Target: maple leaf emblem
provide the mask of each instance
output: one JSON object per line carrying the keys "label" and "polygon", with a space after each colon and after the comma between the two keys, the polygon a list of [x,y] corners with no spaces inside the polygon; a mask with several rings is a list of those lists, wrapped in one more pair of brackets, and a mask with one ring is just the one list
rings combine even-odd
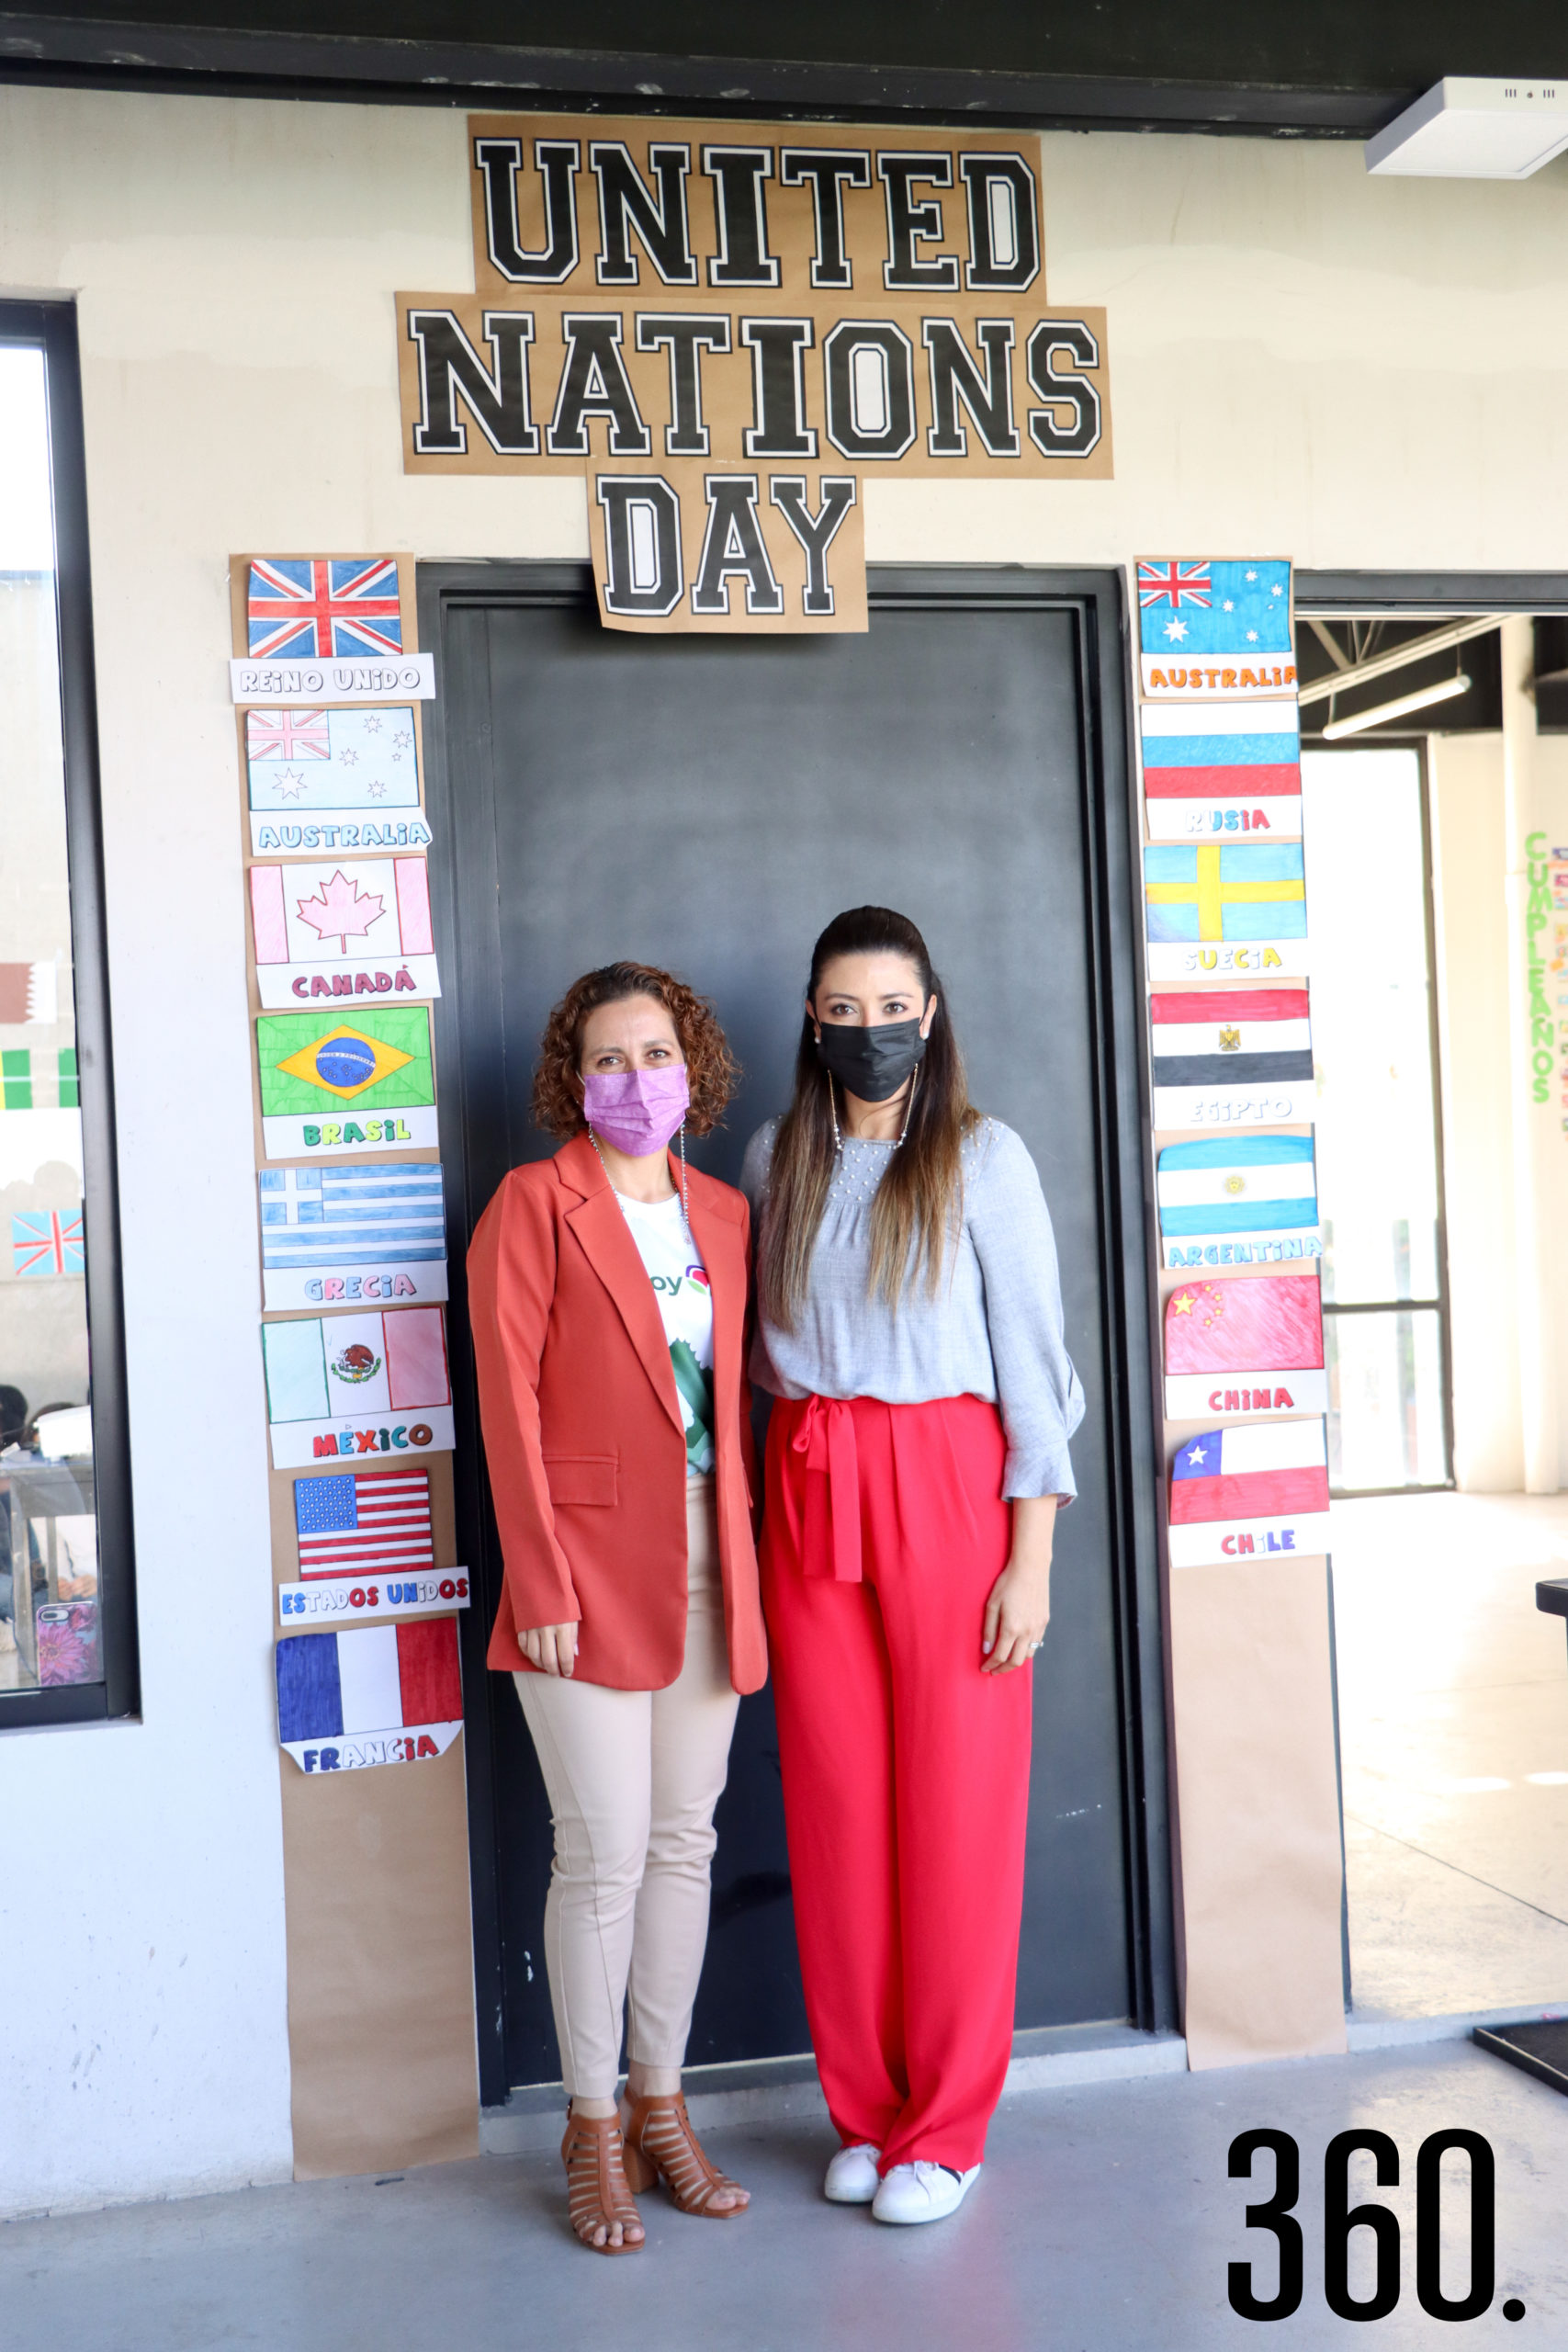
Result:
{"label": "maple leaf emblem", "polygon": [[332,935],[339,938],[339,954],[345,954],[348,936],[363,937],[383,912],[384,899],[378,894],[365,893],[339,869],[325,887],[319,886],[313,897],[296,902],[299,919],[316,932],[321,942]]}

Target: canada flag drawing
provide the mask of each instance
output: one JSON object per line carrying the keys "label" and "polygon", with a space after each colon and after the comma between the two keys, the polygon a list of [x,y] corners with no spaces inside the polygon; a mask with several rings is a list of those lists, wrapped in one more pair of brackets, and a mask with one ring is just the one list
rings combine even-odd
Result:
{"label": "canada flag drawing", "polygon": [[434,998],[440,991],[431,924],[426,863],[422,855],[378,860],[252,865],[249,882],[258,994],[263,1007],[275,1011],[318,1001],[387,997]]}
{"label": "canada flag drawing", "polygon": [[1323,1412],[1327,1406],[1319,1280],[1316,1271],[1308,1273],[1268,1274],[1183,1283],[1168,1298],[1165,1311],[1166,1412],[1174,1420],[1206,1414]]}
{"label": "canada flag drawing", "polygon": [[1212,1429],[1186,1442],[1179,1450],[1170,1472],[1169,1550],[1172,1569],[1327,1553],[1330,1525],[1325,1422],[1316,1419]]}

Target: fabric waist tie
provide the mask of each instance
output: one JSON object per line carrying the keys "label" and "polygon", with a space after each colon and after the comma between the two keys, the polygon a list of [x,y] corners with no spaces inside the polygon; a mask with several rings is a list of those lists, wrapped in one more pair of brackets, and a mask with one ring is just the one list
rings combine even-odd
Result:
{"label": "fabric waist tie", "polygon": [[793,1449],[806,1456],[807,1489],[802,1559],[804,1575],[851,1582],[863,1582],[860,1477],[854,1416],[849,1402],[812,1395],[791,1441]]}

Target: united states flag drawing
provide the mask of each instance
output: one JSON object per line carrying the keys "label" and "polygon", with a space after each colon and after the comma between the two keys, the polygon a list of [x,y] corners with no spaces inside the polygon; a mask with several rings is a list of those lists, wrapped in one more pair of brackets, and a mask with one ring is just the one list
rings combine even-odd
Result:
{"label": "united states flag drawing", "polygon": [[378,1576],[434,1566],[429,1479],[423,1471],[378,1475],[345,1475],[298,1479],[294,1487],[300,1579],[341,1575]]}

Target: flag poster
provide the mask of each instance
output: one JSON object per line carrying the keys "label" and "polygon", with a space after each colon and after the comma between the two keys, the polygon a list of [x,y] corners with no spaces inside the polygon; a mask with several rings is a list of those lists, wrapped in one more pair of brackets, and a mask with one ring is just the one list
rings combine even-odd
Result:
{"label": "flag poster", "polygon": [[323,1461],[450,1451],[455,1443],[443,1309],[435,1306],[265,1324],[262,1334],[274,1467],[295,1468]]}
{"label": "flag poster", "polygon": [[1170,1419],[1190,1419],[1200,1414],[1324,1413],[1327,1406],[1319,1277],[1314,1272],[1237,1277],[1219,1282],[1185,1282],[1170,1295],[1165,1308],[1165,1409]]}
{"label": "flag poster", "polygon": [[264,1008],[279,1009],[323,999],[355,1001],[391,994],[432,999],[440,993],[431,923],[426,862],[421,854],[383,860],[253,865],[248,876],[258,995]]}
{"label": "flag poster", "polygon": [[1164,1263],[1168,1269],[1254,1264],[1322,1256],[1313,1139],[1309,1136],[1273,1135],[1228,1135],[1167,1146],[1157,1156],[1156,1193]]}
{"label": "flag poster", "polygon": [[468,1607],[469,1581],[466,1568],[434,1569],[429,1476],[423,1469],[319,1476],[294,1482],[299,1578],[279,1588],[279,1620],[287,1627],[383,1615],[400,1620]]}
{"label": "flag poster", "polygon": [[1178,1451],[1170,1474],[1169,1552],[1172,1569],[1291,1556],[1325,1555],[1329,1549],[1330,1521],[1325,1424],[1321,1419],[1274,1423],[1249,1423],[1208,1430],[1186,1442]]}
{"label": "flag poster", "polygon": [[1150,999],[1155,1126],[1161,1127],[1263,1125],[1311,1122],[1314,1116],[1315,1094],[1307,989],[1222,989],[1155,991]]}
{"label": "flag poster", "polygon": [[32,1210],[11,1214],[12,1272],[19,1280],[84,1275],[85,1271],[83,1212],[80,1207],[73,1210]]}
{"label": "flag poster", "polygon": [[1245,703],[1143,705],[1140,716],[1145,821],[1149,840],[1158,842],[1227,837],[1299,837],[1302,831],[1299,711],[1294,698]]}
{"label": "flag poster", "polygon": [[443,1175],[437,1161],[341,1163],[258,1171],[264,1310],[270,1312],[441,1302],[448,1295]]}
{"label": "flag poster", "polygon": [[1147,698],[1198,701],[1290,695],[1297,684],[1291,606],[1291,565],[1284,560],[1156,559],[1137,561],[1136,576],[1143,694]]}
{"label": "flag poster", "polygon": [[53,1025],[59,1018],[58,968],[53,961],[0,963],[0,1025]]}
{"label": "flag poster", "polygon": [[247,604],[247,652],[253,660],[313,661],[370,657],[401,652],[403,644],[397,560],[389,557],[254,559],[250,564]]}
{"label": "flag poster", "polygon": [[462,1699],[455,1622],[449,1617],[423,1623],[378,1625],[298,1634],[276,1645],[276,1666],[280,1743],[306,1772],[349,1770],[432,1758],[446,1752],[462,1727]]}
{"label": "flag poster", "polygon": [[1186,979],[1304,975],[1308,967],[1304,867],[1302,843],[1247,842],[1145,846],[1144,853],[1147,977],[1156,984]]}
{"label": "flag poster", "polygon": [[434,1069],[429,1014],[423,1006],[375,1010],[356,1005],[352,1014],[333,1018],[325,1007],[316,1013],[263,1014],[255,1024],[265,1152],[268,1159],[325,1158],[336,1154],[434,1147],[437,1140]]}
{"label": "flag poster", "polygon": [[315,854],[343,851],[427,848],[432,838],[421,805],[417,730],[412,705],[375,708],[253,708],[244,715],[249,818],[253,854]]}

